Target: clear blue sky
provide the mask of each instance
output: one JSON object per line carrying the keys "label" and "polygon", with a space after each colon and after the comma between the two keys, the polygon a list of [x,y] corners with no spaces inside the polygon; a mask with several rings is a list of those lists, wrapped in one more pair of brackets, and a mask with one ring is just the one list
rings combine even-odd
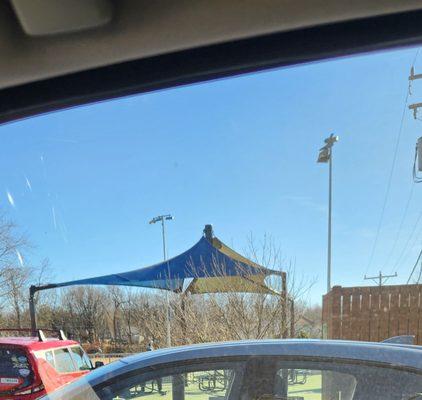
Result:
{"label": "clear blue sky", "polygon": [[[422,122],[415,121],[407,110],[384,220],[372,264],[367,268],[384,198],[408,82],[407,78],[416,50],[410,49],[301,66],[222,80],[117,100],[50,114],[0,127],[0,206],[28,236],[34,247],[25,256],[25,264],[49,257],[56,282],[121,271],[156,263],[162,256],[159,226],[147,225],[150,218],[161,213],[171,213],[177,218],[168,225],[169,255],[176,255],[194,244],[201,235],[204,224],[212,223],[218,237],[241,252],[251,231],[258,239],[269,233],[282,248],[286,259],[295,259],[298,273],[319,279],[310,294],[311,301],[319,301],[326,286],[327,166],[315,163],[324,138],[333,132],[341,137],[335,148],[333,230],[333,283],[345,286],[362,285],[364,273],[391,272],[410,235],[422,207],[422,185],[416,185],[397,245],[392,249],[412,184],[411,171],[415,141],[422,131]],[[397,268],[400,283],[406,280],[421,244],[422,220]],[[410,102],[422,102],[422,84],[416,82]],[[422,71],[422,54],[416,62],[416,69]]]}

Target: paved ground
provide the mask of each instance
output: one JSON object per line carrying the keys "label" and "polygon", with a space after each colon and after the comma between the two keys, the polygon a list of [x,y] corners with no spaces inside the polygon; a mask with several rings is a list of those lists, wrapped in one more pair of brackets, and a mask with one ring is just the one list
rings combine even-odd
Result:
{"label": "paved ground", "polygon": [[[307,382],[304,384],[289,385],[289,397],[295,398],[299,397],[305,400],[321,400],[321,375],[312,375],[308,377]],[[204,392],[198,388],[198,383],[190,383],[185,389],[185,400],[222,400],[225,395],[225,390],[219,390],[211,392]],[[145,393],[135,397],[132,399],[153,400],[172,400],[171,389],[171,383],[163,382],[163,388],[164,396],[155,391],[150,393],[151,385],[147,385],[145,389]],[[154,383],[154,387],[156,388],[156,383]]]}
{"label": "paved ground", "polygon": [[289,396],[295,396],[302,397],[306,400],[321,400],[321,375],[311,375],[307,377],[307,382],[304,384],[289,385]]}

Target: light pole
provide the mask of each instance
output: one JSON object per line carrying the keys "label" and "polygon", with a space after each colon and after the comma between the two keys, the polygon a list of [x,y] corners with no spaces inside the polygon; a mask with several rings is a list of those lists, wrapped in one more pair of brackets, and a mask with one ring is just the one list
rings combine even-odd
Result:
{"label": "light pole", "polygon": [[[160,215],[152,219],[149,223],[154,224],[161,221],[162,231],[162,235],[163,251],[164,261],[167,261],[166,245],[165,226],[165,221],[172,220],[174,219],[172,215],[169,214],[165,215]],[[170,303],[168,290],[166,290],[166,301],[167,305],[166,320],[166,332],[167,346],[171,348],[171,337],[170,314]],[[167,278],[170,283],[170,270],[168,262],[167,265]]]}
{"label": "light pole", "polygon": [[331,240],[332,236],[331,232],[332,218],[332,148],[335,142],[339,141],[339,137],[332,134],[325,140],[325,145],[320,149],[317,162],[320,163],[329,163],[329,184],[328,207],[328,234],[327,257],[327,294],[331,289]]}

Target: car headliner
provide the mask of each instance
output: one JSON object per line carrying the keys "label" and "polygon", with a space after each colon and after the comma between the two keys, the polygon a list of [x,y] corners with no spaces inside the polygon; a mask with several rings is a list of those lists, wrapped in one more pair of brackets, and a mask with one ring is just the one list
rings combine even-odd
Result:
{"label": "car headliner", "polygon": [[[422,42],[422,2],[415,0],[390,1],[342,0],[209,0],[156,0],[152,2],[145,0],[100,0],[111,2],[114,6],[110,22],[100,27],[73,32],[35,36],[25,34],[9,2],[0,2],[0,124],[41,113],[118,97],[255,71],[377,50],[416,45]],[[40,8],[32,3],[40,22],[52,20],[48,7]],[[82,0],[64,0],[60,4],[75,8],[73,4],[84,4]],[[23,0],[13,0],[24,5]]]}
{"label": "car headliner", "polygon": [[328,340],[287,339],[289,340],[259,340],[204,344],[184,346],[141,353],[136,355],[130,356],[112,363],[93,372],[86,377],[87,381],[93,386],[120,374],[155,365],[182,362],[187,362],[208,359],[219,359],[223,357],[274,356],[279,356],[309,359],[310,358],[326,359],[326,361],[341,360],[356,362],[360,361],[371,362],[377,364],[386,364],[391,366],[422,370],[422,348],[417,346],[408,346],[378,343]]}
{"label": "car headliner", "polygon": [[[178,0],[156,0],[152,1],[132,0],[113,1],[113,15],[110,23],[98,28],[69,33],[55,34],[43,36],[32,36],[25,34],[9,2],[0,2],[0,88],[8,87],[107,65],[220,43],[248,38],[278,32],[283,32],[331,23],[422,9],[422,3],[418,0],[403,0],[399,1],[383,0],[372,1],[360,0],[260,0]],[[49,12],[49,6],[42,10],[46,21],[53,17]]]}

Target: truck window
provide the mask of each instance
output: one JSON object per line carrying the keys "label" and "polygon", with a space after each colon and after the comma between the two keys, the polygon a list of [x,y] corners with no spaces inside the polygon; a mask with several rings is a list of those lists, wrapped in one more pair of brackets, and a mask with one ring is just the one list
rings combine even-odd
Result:
{"label": "truck window", "polygon": [[[32,383],[33,377],[32,367],[25,351],[21,349],[13,347],[0,346],[0,392],[11,390],[18,386],[27,386]],[[0,398],[4,398],[1,395]]]}
{"label": "truck window", "polygon": [[53,352],[51,351],[46,351],[44,356],[46,361],[54,368],[56,368],[54,359]]}
{"label": "truck window", "polygon": [[83,349],[78,346],[75,346],[70,348],[71,353],[76,365],[78,370],[80,371],[84,371],[92,369],[92,365],[90,360],[86,354],[83,350]]}
{"label": "truck window", "polygon": [[63,373],[75,372],[77,370],[76,369],[71,356],[68,349],[66,348],[62,348],[64,349],[58,349],[54,350],[55,361],[56,369],[58,372]]}

